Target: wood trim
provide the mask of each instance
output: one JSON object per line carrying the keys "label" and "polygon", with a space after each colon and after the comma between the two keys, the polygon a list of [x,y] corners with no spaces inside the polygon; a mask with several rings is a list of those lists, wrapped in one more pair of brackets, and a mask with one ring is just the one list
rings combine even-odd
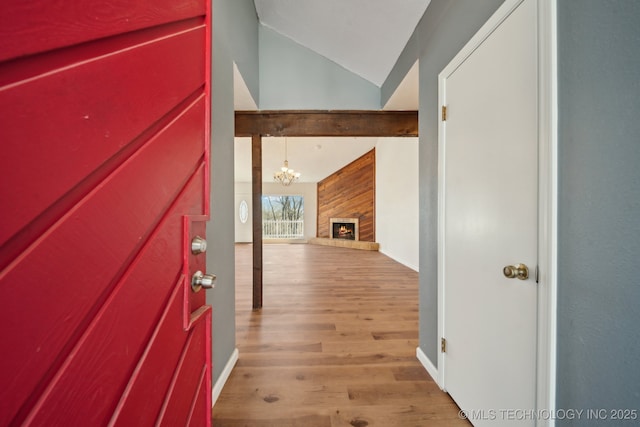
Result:
{"label": "wood trim", "polygon": [[262,267],[263,263],[262,258],[262,204],[261,200],[262,196],[262,135],[252,135],[252,208],[253,246],[253,309],[258,309],[262,308],[263,300],[262,295],[263,271]]}
{"label": "wood trim", "polygon": [[361,137],[418,137],[418,111],[373,111],[363,110],[359,111],[349,110],[324,111],[316,110],[282,110],[280,111],[235,111],[235,136],[242,136],[246,137],[254,135],[275,136],[294,136]]}

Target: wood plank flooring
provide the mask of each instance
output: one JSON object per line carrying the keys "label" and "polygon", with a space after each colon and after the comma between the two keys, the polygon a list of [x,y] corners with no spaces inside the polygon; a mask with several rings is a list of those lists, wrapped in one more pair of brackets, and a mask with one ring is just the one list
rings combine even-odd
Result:
{"label": "wood plank flooring", "polygon": [[458,408],[449,396],[438,388],[418,361],[415,354],[418,343],[418,274],[378,252],[302,244],[277,244],[264,246],[264,308],[259,311],[251,311],[252,253],[251,244],[236,245],[236,307],[238,362],[213,409],[214,427],[318,427],[469,426],[468,422],[458,418]]}

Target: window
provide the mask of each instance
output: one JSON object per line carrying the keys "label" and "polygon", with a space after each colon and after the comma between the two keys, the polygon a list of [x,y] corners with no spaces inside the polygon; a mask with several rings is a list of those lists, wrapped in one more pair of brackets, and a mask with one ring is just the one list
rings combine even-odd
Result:
{"label": "window", "polygon": [[299,239],[304,237],[304,200],[302,196],[282,195],[271,195],[262,197],[262,227],[264,239]]}

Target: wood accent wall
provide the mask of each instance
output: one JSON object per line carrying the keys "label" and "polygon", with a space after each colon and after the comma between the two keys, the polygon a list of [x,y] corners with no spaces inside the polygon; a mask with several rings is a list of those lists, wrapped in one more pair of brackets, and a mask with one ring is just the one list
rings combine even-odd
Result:
{"label": "wood accent wall", "polygon": [[350,218],[359,218],[359,237],[361,241],[375,242],[375,148],[335,173],[319,182],[317,187],[318,197],[317,232],[317,237],[330,238],[329,226],[331,217]]}

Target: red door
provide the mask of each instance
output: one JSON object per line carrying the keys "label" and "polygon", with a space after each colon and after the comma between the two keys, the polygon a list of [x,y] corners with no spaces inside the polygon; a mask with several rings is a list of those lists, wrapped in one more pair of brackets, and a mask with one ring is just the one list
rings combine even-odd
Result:
{"label": "red door", "polygon": [[204,302],[204,293],[191,290],[191,278],[197,270],[206,271],[204,254],[191,251],[191,240],[197,235],[204,238],[208,209],[209,152],[210,0],[88,0],[84,1],[4,0],[0,17],[0,344],[0,425],[77,426],[211,425],[211,310]]}

